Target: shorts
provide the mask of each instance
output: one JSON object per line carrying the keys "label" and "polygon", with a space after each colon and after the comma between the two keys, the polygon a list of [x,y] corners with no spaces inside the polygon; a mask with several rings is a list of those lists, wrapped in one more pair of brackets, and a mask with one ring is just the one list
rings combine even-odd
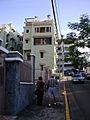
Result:
{"label": "shorts", "polygon": [[48,92],[49,97],[51,98],[56,96],[56,87],[49,87]]}

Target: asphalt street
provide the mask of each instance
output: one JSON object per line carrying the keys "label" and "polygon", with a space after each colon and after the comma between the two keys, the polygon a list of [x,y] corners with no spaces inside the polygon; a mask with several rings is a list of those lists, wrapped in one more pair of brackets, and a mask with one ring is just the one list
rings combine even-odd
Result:
{"label": "asphalt street", "polygon": [[82,84],[74,84],[70,81],[68,81],[70,80],[66,81],[66,87],[68,99],[69,108],[71,120],[90,120],[90,80],[87,81],[87,79],[84,84],[80,83]]}

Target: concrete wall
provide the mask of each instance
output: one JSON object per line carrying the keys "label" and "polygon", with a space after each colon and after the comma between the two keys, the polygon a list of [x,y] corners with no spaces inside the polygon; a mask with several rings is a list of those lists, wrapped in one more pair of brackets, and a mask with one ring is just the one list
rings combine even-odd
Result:
{"label": "concrete wall", "polygon": [[0,114],[4,114],[5,110],[5,58],[6,54],[0,50],[0,54],[1,52],[0,57]]}
{"label": "concrete wall", "polygon": [[33,54],[31,57],[31,61],[24,61],[22,56],[19,52],[15,51],[13,51],[11,52],[1,46],[0,47],[0,115],[5,114],[15,115],[19,112],[23,110],[27,105],[32,104],[35,98],[34,92],[35,86],[35,57]]}
{"label": "concrete wall", "polygon": [[[28,78],[28,82],[25,78],[25,75],[22,81],[21,78],[22,78],[21,75],[22,75],[21,72],[21,67],[24,63],[20,61],[6,61],[6,82],[5,86],[6,84],[5,94],[6,98],[5,105],[6,114],[16,115],[19,112],[25,108],[25,107],[33,102],[35,95],[34,97],[34,93],[35,85],[33,80],[30,79],[32,78]],[[27,71],[24,71],[25,72],[27,73]],[[24,70],[24,68],[22,69]],[[28,65],[29,67],[29,64]]]}

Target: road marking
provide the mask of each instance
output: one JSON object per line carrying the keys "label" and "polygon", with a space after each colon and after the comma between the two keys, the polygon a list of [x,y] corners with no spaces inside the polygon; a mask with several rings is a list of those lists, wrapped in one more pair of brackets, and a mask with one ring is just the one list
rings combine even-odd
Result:
{"label": "road marking", "polygon": [[66,115],[66,120],[70,120],[70,115],[68,102],[66,90],[65,81],[64,84],[64,93],[65,99],[65,103]]}

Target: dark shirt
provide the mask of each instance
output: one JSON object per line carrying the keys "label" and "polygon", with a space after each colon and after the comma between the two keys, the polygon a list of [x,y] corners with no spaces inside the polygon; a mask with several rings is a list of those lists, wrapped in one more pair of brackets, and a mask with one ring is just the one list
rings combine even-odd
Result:
{"label": "dark shirt", "polygon": [[44,85],[45,85],[44,81],[40,80],[38,81],[37,82],[37,89],[40,90],[44,90]]}

